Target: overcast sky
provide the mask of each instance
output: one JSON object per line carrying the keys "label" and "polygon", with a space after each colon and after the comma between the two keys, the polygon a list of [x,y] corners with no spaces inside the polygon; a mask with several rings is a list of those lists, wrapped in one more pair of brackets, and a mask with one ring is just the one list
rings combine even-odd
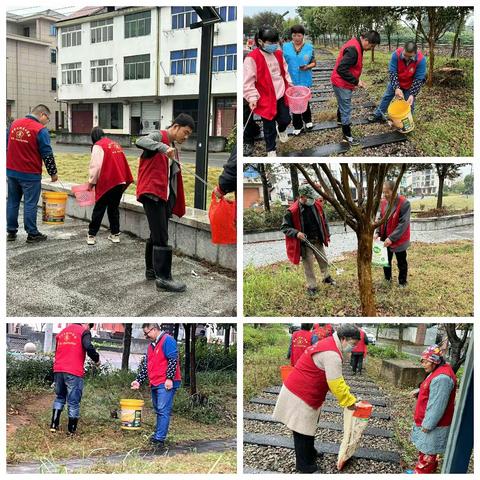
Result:
{"label": "overcast sky", "polygon": [[7,12],[16,14],[17,15],[26,16],[50,9],[50,10],[54,10],[66,15],[82,8],[78,6],[70,6],[64,7],[60,5],[57,6],[53,5],[42,5],[44,6],[22,7],[17,8],[14,6],[7,6]]}
{"label": "overcast sky", "polygon": [[244,16],[248,16],[250,17],[262,12],[266,11],[280,14],[284,14],[287,10],[289,13],[284,18],[294,18],[297,16],[296,11],[297,6],[292,6],[270,7],[250,7],[244,6]]}

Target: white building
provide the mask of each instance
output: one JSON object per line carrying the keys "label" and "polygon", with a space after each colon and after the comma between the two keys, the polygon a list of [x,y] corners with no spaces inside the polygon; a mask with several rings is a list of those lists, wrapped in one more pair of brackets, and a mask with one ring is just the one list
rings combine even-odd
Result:
{"label": "white building", "polygon": [[[197,120],[201,37],[201,29],[190,30],[189,24],[199,20],[191,7],[87,7],[58,22],[58,100],[68,105],[68,131],[74,134],[88,134],[93,126],[98,125],[111,134],[136,135],[167,127],[178,113],[185,112]],[[215,26],[211,113],[211,135],[227,136],[236,120],[236,7],[217,7],[224,21]]]}

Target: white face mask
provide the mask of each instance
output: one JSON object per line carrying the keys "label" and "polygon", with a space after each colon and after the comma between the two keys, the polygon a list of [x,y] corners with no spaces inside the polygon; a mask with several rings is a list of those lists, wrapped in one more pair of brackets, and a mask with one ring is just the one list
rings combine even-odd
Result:
{"label": "white face mask", "polygon": [[313,206],[315,202],[315,200],[313,199],[308,198],[305,202],[305,205],[309,206]]}

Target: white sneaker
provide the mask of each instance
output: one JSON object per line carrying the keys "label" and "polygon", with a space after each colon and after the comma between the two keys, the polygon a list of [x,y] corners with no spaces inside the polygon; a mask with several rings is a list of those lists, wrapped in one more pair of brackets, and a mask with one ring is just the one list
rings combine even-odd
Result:
{"label": "white sneaker", "polygon": [[302,133],[302,129],[296,129],[293,131],[293,135],[296,136],[300,135]]}
{"label": "white sneaker", "polygon": [[267,152],[267,157],[277,157],[277,154],[275,150],[273,151],[271,151]]}
{"label": "white sneaker", "polygon": [[282,143],[284,143],[288,142],[289,138],[288,139],[288,134],[286,130],[282,132],[279,132],[278,128],[278,124],[277,126],[277,132],[279,139]]}
{"label": "white sneaker", "polygon": [[87,244],[90,245],[95,245],[96,243],[96,237],[92,235],[87,234]]}
{"label": "white sneaker", "polygon": [[313,123],[311,122],[305,124],[306,129],[312,129],[313,127]]}
{"label": "white sneaker", "polygon": [[120,243],[120,234],[110,234],[107,238],[113,243]]}

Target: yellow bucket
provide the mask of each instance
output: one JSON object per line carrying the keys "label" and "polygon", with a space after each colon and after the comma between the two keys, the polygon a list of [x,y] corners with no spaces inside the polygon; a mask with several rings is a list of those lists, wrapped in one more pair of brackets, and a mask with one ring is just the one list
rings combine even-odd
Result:
{"label": "yellow bucket", "polygon": [[42,219],[44,224],[60,225],[64,224],[65,218],[66,203],[69,194],[61,192],[42,192]]}
{"label": "yellow bucket", "polygon": [[407,101],[400,99],[393,99],[388,108],[388,116],[392,121],[394,126],[402,131],[402,133],[406,133],[411,132],[414,128],[414,124],[413,117],[411,112],[411,108]]}
{"label": "yellow bucket", "polygon": [[120,399],[121,415],[121,429],[128,430],[137,430],[141,429],[142,411],[144,404],[144,400],[128,399]]}

